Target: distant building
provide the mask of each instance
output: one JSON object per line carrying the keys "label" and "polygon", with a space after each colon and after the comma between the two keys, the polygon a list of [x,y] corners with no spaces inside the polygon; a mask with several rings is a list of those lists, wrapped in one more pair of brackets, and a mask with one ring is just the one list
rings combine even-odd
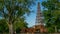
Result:
{"label": "distant building", "polygon": [[28,34],[30,33],[34,34],[35,33],[42,33],[47,32],[47,30],[44,25],[44,22],[43,15],[40,9],[40,2],[38,2],[37,11],[36,19],[36,23],[35,26],[34,26],[30,28],[26,28],[22,29],[21,33],[22,32],[24,32]]}

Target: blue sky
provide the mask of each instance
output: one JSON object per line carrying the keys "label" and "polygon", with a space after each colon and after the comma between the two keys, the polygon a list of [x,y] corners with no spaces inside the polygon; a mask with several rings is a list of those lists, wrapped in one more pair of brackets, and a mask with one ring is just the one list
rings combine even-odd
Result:
{"label": "blue sky", "polygon": [[[28,17],[27,15],[26,22],[28,23],[28,27],[33,27],[31,26],[35,25],[36,20],[36,16],[37,8],[37,3],[40,2],[41,4],[42,0],[38,0],[37,2],[36,0],[36,6],[35,4],[32,8],[34,12],[35,13],[31,13]],[[43,8],[42,5],[41,7],[40,5],[42,11]]]}

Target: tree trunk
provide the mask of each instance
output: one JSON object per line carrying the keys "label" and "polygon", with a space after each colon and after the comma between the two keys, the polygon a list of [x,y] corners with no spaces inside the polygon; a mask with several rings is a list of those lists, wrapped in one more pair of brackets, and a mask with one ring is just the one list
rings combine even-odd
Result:
{"label": "tree trunk", "polygon": [[11,22],[9,25],[9,34],[13,34],[13,26]]}
{"label": "tree trunk", "polygon": [[57,26],[55,26],[55,32],[57,32]]}

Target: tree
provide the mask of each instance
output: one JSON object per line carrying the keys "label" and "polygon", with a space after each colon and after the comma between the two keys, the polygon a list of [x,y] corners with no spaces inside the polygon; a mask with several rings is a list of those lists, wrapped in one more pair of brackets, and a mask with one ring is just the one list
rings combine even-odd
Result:
{"label": "tree", "polygon": [[44,10],[43,10],[46,23],[50,23],[49,27],[51,25],[52,30],[53,28],[52,27],[56,28],[55,29],[55,32],[57,32],[57,28],[60,28],[60,27],[57,27],[60,25],[59,21],[60,23],[60,17],[59,19],[60,15],[60,8],[59,10],[60,6],[60,0],[49,0],[42,2],[43,7],[44,5]]}
{"label": "tree", "polygon": [[[14,32],[17,31],[17,33],[20,33],[20,29],[21,30],[24,28],[28,28],[27,24],[28,25],[27,23],[26,23],[24,18],[20,18],[17,22],[13,23],[14,28]],[[8,29],[8,24],[7,24],[5,19],[0,19],[0,33],[6,34],[5,33],[7,34],[9,30]]]}
{"label": "tree", "polygon": [[24,14],[30,13],[30,8],[29,10],[30,6],[34,4],[34,0],[0,0],[0,17],[5,18],[8,24],[9,28],[9,34],[13,34],[13,27],[12,23],[16,22],[18,19],[18,18],[22,18],[20,17],[24,16]]}

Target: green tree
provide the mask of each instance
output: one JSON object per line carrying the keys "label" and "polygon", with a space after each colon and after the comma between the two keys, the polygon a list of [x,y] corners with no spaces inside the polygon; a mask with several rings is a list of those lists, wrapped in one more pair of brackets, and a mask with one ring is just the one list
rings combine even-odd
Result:
{"label": "green tree", "polygon": [[35,0],[0,0],[0,17],[5,18],[8,24],[9,28],[9,34],[13,34],[13,27],[12,23],[16,22],[18,19],[18,18],[22,18],[21,17],[25,15],[23,14],[27,14],[31,12],[29,8],[34,4]]}
{"label": "green tree", "polygon": [[[27,23],[26,23],[24,18],[20,18],[20,19],[16,21],[18,22],[13,23],[14,31],[14,32],[17,31],[17,33],[20,33],[20,29],[21,30],[24,28],[28,28],[27,24],[28,25]],[[4,33],[2,34],[8,33],[9,29],[8,31],[8,24],[7,24],[5,19],[0,19],[0,33]]]}
{"label": "green tree", "polygon": [[[42,3],[43,7],[44,5],[44,11],[43,9],[45,20],[45,22],[51,24],[47,27],[51,27],[52,29],[55,28],[55,32],[57,32],[57,28],[60,28],[59,26],[60,24],[60,17],[59,19],[60,15],[60,0],[48,0],[43,2]],[[46,25],[48,25],[47,23]]]}

